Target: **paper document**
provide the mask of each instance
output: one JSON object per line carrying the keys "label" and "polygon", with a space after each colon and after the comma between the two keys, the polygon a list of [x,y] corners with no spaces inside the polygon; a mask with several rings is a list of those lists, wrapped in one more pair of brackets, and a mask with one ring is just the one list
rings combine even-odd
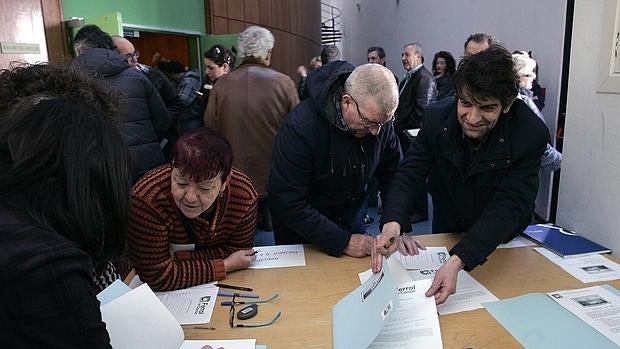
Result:
{"label": "paper document", "polygon": [[179,290],[155,293],[161,301],[177,320],[181,325],[192,324],[206,323],[210,322],[219,288],[208,285],[201,285],[193,287]]}
{"label": "paper document", "polygon": [[104,305],[130,291],[131,291],[131,288],[125,284],[122,280],[118,279],[111,284],[99,293],[96,297],[100,301],[100,305]]}
{"label": "paper document", "polygon": [[437,269],[445,263],[450,257],[447,249],[444,245],[440,247],[426,247],[426,250],[419,249],[420,253],[417,255],[404,255],[397,251],[394,253],[392,257],[398,259],[403,266],[404,267],[409,270],[414,269]]}
{"label": "paper document", "polygon": [[[580,349],[585,348],[608,349],[615,349],[619,347],[609,339],[577,317],[571,314],[546,294],[540,293],[531,293],[525,295],[484,304],[485,307],[494,318],[520,342],[523,347],[530,349],[566,349],[571,348]],[[617,295],[619,291],[608,285],[602,287]]]}
{"label": "paper document", "polygon": [[284,267],[304,266],[306,265],[303,245],[299,244],[295,245],[283,245],[269,246],[255,247],[254,250],[257,251],[256,260],[250,265],[249,269],[277,268]]}
{"label": "paper document", "polygon": [[335,304],[332,309],[333,349],[367,348],[383,329],[385,324],[399,304],[399,298],[395,282],[390,269],[384,259],[382,271],[373,275],[361,285]]}
{"label": "paper document", "polygon": [[427,297],[423,294],[430,287],[432,280],[427,279],[401,284],[398,288],[400,303],[396,308],[393,315],[385,324],[383,329],[368,348],[373,349],[412,348],[423,348],[427,349],[438,348],[443,348],[439,322],[434,297]]}
{"label": "paper document", "polygon": [[552,299],[586,323],[618,345],[620,346],[620,297],[599,286],[578,289],[558,291],[547,293]]}
{"label": "paper document", "polygon": [[510,241],[506,243],[501,244],[496,248],[512,248],[523,247],[534,246],[538,245],[534,242],[520,235],[517,236]]}
{"label": "paper document", "polygon": [[563,258],[548,250],[542,247],[538,247],[533,249],[555,264],[559,266],[574,277],[585,283],[591,282],[608,281],[620,279],[620,265],[601,255],[594,255],[570,258]]}
{"label": "paper document", "polygon": [[[457,288],[455,294],[449,296],[445,303],[436,307],[440,315],[444,315],[483,308],[482,303],[499,300],[496,296],[464,270],[458,272],[457,283]],[[442,266],[438,265],[430,269],[407,270],[409,277],[412,281],[427,279],[433,279],[437,270]],[[373,273],[370,269],[359,274],[360,281],[362,282],[366,280],[368,276]],[[395,252],[387,261],[392,262],[393,260],[400,261],[400,259],[393,257],[398,255]],[[434,254],[436,255],[441,254],[440,250]],[[397,270],[393,265],[392,270]],[[427,246],[427,251],[431,248]]]}

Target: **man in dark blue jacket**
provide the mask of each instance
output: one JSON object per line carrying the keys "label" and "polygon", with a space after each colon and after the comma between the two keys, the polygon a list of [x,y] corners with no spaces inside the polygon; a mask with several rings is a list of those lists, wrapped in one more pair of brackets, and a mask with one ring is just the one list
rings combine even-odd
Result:
{"label": "man in dark blue jacket", "polygon": [[[427,296],[434,295],[437,303],[442,303],[456,290],[457,272],[462,269],[471,270],[484,262],[500,243],[509,241],[523,231],[530,221],[538,188],[538,170],[549,136],[546,126],[521,100],[516,99],[518,91],[518,80],[514,72],[512,57],[502,46],[493,45],[487,50],[462,60],[455,76],[456,98],[448,98],[431,105],[426,109],[423,126],[411,148],[407,153],[389,189],[382,219],[383,227],[376,243],[378,253],[372,264],[374,272],[380,269],[381,255],[392,253],[398,248],[411,254],[417,253],[418,242],[407,236],[399,237],[402,231],[409,230],[408,212],[411,194],[424,189],[427,177],[429,191],[433,199],[433,233],[464,232],[464,238],[451,249],[451,257],[437,272]],[[392,237],[400,242],[387,249],[383,247]]]}
{"label": "man in dark blue jacket", "polygon": [[111,37],[95,25],[86,25],[80,29],[76,35],[74,47],[78,55],[74,63],[98,78],[102,79],[111,89],[123,95],[126,102],[122,107],[123,112],[120,122],[120,132],[128,145],[133,163],[132,174],[133,183],[147,171],[167,162],[160,145],[164,135],[172,125],[172,120],[161,97],[153,85],[144,74],[130,66],[124,57],[117,53]]}
{"label": "man in dark blue jacket", "polygon": [[368,64],[356,68],[346,61],[336,61],[325,65],[309,75],[307,82],[310,96],[291,111],[279,131],[274,146],[267,189],[269,193],[275,240],[277,244],[312,243],[331,255],[337,256],[344,254],[359,257],[370,255],[374,244],[374,239],[366,234],[363,220],[366,197],[366,187],[373,174],[378,180],[383,193],[398,166],[401,156],[399,144],[393,128],[393,115],[398,103],[398,93],[393,74],[382,65]]}

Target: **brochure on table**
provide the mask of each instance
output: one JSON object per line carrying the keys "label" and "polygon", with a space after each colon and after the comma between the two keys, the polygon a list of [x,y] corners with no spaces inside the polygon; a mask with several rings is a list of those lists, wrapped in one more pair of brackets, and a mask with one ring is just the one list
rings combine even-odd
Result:
{"label": "brochure on table", "polygon": [[[119,292],[120,288],[117,284],[112,291],[103,292],[109,296],[111,292],[120,296],[113,299],[106,299],[107,303],[101,305],[102,320],[106,323],[106,328],[109,334],[112,347],[116,349],[133,349],[138,348],[161,349],[172,349],[176,348],[185,349],[201,348],[205,345],[210,345],[215,348],[221,347],[224,342],[216,340],[197,340],[185,341],[182,328],[174,317],[152,291],[147,284],[143,284],[134,289],[124,289],[125,293]],[[255,349],[255,339],[244,340],[226,341],[225,348],[246,349]]]}
{"label": "brochure on table", "polygon": [[[614,342],[577,317],[573,315],[559,304],[549,295],[542,293],[531,293],[525,295],[484,304],[485,307],[494,318],[499,321],[506,330],[526,348],[530,349],[573,348],[587,348],[606,349],[619,348]],[[602,285],[603,289],[620,296],[620,291],[608,285]]]}

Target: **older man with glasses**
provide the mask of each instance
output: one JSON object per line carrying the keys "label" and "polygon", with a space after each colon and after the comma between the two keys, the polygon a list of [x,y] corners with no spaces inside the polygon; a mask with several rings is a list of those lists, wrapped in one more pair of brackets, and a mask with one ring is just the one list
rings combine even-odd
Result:
{"label": "older man with glasses", "polygon": [[310,96],[290,112],[279,131],[274,145],[268,187],[275,239],[277,244],[312,243],[331,255],[338,256],[345,254],[356,257],[370,256],[374,242],[373,238],[365,233],[364,210],[367,197],[366,187],[371,177],[377,178],[384,193],[402,157],[398,140],[393,128],[394,112],[398,104],[398,91],[393,74],[386,68],[377,64],[366,64],[356,68],[346,61],[337,61],[321,67],[307,78]]}

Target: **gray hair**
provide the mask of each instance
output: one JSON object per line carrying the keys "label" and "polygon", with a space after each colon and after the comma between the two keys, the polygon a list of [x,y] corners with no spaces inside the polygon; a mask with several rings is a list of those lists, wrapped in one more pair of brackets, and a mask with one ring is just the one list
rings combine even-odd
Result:
{"label": "gray hair", "polygon": [[499,43],[497,39],[495,38],[490,34],[479,32],[480,33],[475,33],[470,35],[466,40],[464,44],[464,49],[466,49],[469,42],[482,43],[486,41],[489,47],[490,46]]}
{"label": "gray hair", "polygon": [[382,65],[369,63],[359,66],[354,70],[346,80],[344,88],[346,93],[351,94],[360,104],[369,99],[374,100],[382,113],[392,116],[398,105],[398,90],[395,78],[392,72]]}
{"label": "gray hair", "polygon": [[272,33],[268,30],[259,26],[250,26],[243,31],[239,36],[237,47],[238,54],[241,59],[252,57],[256,59],[267,59],[268,53],[274,46],[275,39]]}
{"label": "gray hair", "polygon": [[340,60],[340,52],[337,46],[333,45],[325,45],[324,47],[323,45],[320,55],[322,64],[325,64],[339,60]]}
{"label": "gray hair", "polygon": [[519,77],[526,75],[531,75],[536,76],[535,72],[536,65],[536,61],[529,56],[529,54],[524,51],[520,51],[520,53],[514,53],[512,56],[514,63],[514,69]]}
{"label": "gray hair", "polygon": [[403,46],[403,48],[410,47],[410,46],[413,47],[420,56],[423,57],[423,50],[420,44],[416,42],[411,42],[413,43],[409,43]]}

